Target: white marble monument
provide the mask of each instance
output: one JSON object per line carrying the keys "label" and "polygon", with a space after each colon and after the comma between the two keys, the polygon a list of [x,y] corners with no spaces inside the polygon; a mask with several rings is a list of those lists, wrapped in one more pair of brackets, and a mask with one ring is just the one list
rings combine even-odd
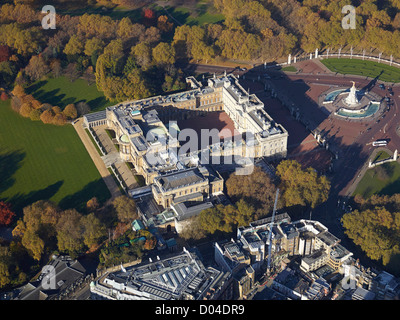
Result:
{"label": "white marble monument", "polygon": [[348,96],[345,100],[345,103],[351,106],[355,106],[355,105],[359,104],[359,103],[356,92],[357,91],[355,86],[355,82],[353,80],[353,85]]}

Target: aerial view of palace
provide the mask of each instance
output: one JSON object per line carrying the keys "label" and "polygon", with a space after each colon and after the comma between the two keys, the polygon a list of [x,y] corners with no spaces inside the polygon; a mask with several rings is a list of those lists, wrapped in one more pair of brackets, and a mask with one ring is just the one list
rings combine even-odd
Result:
{"label": "aerial view of palace", "polygon": [[[151,313],[156,316],[225,315],[248,315],[247,303],[269,300],[396,300],[400,298],[400,77],[400,3],[395,0],[338,1],[220,0],[5,0],[0,5],[0,300],[147,300],[160,302]],[[185,300],[204,302],[196,308],[169,302]]]}

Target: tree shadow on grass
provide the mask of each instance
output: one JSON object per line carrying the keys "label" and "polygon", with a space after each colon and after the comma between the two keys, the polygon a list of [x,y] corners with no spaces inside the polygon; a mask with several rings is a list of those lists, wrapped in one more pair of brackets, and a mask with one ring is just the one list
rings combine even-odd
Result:
{"label": "tree shadow on grass", "polygon": [[3,154],[0,154],[0,193],[1,193],[9,188],[14,184],[15,180],[13,177],[14,173],[21,167],[21,163],[25,157],[25,153],[21,151],[14,151]]}
{"label": "tree shadow on grass", "polygon": [[378,193],[382,195],[386,195],[390,196],[397,193],[400,193],[400,180],[396,180],[383,188],[383,189]]}
{"label": "tree shadow on grass", "polygon": [[10,198],[6,199],[1,199],[11,203],[13,211],[16,212],[17,216],[22,216],[23,208],[31,204],[40,200],[47,200],[54,196],[59,190],[63,183],[63,181],[59,181],[43,189],[31,192],[27,194],[22,194],[20,193],[16,194]]}
{"label": "tree shadow on grass", "polygon": [[105,108],[108,104],[109,103],[105,97],[99,97],[97,98],[96,98],[87,102],[86,102],[89,106],[92,112],[93,111],[100,111],[105,109]]}
{"label": "tree shadow on grass", "polygon": [[48,103],[54,106],[58,106],[61,108],[63,108],[69,104],[76,103],[78,98],[74,97],[68,97],[63,93],[60,94],[60,89],[55,89],[50,91],[46,91],[40,88],[48,82],[46,81],[41,81],[36,83],[26,89],[26,92],[33,95],[34,97],[42,103]]}
{"label": "tree shadow on grass", "polygon": [[48,81],[47,80],[43,80],[35,83],[26,88],[26,90],[25,90],[27,94],[32,94],[32,95],[37,93],[39,89],[46,85]]}
{"label": "tree shadow on grass", "polygon": [[96,197],[101,205],[107,201],[111,196],[110,192],[102,179],[97,180],[93,181],[88,184],[81,190],[77,192],[62,199],[59,203],[59,207],[64,210],[74,208],[80,212],[85,213],[86,211],[86,205],[87,201],[94,197]]}

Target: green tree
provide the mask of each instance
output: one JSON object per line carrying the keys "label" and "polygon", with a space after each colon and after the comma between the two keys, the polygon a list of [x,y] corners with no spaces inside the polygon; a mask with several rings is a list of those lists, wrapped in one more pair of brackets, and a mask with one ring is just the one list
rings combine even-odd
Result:
{"label": "green tree", "polygon": [[84,44],[80,38],[76,35],[73,35],[65,46],[64,51],[65,54],[71,56],[76,56],[81,54],[84,50]]}
{"label": "green tree", "polygon": [[155,63],[163,65],[174,64],[175,60],[175,51],[174,47],[167,43],[163,42],[160,42],[152,51],[152,55],[155,62]]}
{"label": "green tree", "polygon": [[113,205],[118,217],[118,220],[123,223],[130,223],[134,220],[137,219],[138,215],[137,209],[135,201],[127,196],[123,195],[118,197],[113,200]]}
{"label": "green tree", "polygon": [[346,229],[345,234],[368,255],[367,256],[374,260],[381,260],[384,266],[388,264],[392,255],[399,253],[399,248],[398,244],[400,239],[400,230],[394,221],[398,222],[400,213],[390,213],[386,208],[377,206],[363,211],[356,210],[345,214],[342,218],[343,227]]}
{"label": "green tree", "polygon": [[98,54],[102,52],[105,46],[105,44],[103,40],[95,37],[91,39],[88,39],[85,44],[84,51],[85,55],[90,56],[94,55],[95,53]]}
{"label": "green tree", "polygon": [[255,166],[253,172],[249,175],[241,175],[231,174],[226,183],[227,193],[235,203],[242,199],[251,205],[256,208],[256,214],[254,218],[257,219],[268,215],[272,210],[274,203],[276,187],[269,175],[264,172],[261,168]]}
{"label": "green tree", "polygon": [[96,216],[94,213],[90,213],[89,215],[83,216],[80,222],[82,226],[83,230],[83,233],[82,233],[84,244],[89,248],[93,246],[98,244],[100,239],[105,236],[106,232],[105,227]]}
{"label": "green tree", "polygon": [[300,164],[294,160],[284,160],[277,166],[276,173],[280,179],[280,183],[279,187],[282,192],[280,199],[284,207],[289,207],[297,205],[303,206],[307,206],[314,208],[318,205],[326,201],[328,197],[330,189],[330,181],[324,176],[319,176],[314,169],[310,168],[303,170]]}
{"label": "green tree", "polygon": [[149,67],[152,63],[153,59],[152,54],[152,50],[151,46],[147,43],[146,42],[142,42],[136,45],[137,46],[132,47],[131,52],[134,56],[137,63],[144,69],[148,69]]}
{"label": "green tree", "polygon": [[81,221],[82,215],[74,209],[70,209],[63,211],[58,221],[56,226],[57,236],[57,241],[58,249],[63,252],[67,252],[70,254],[74,254],[80,251],[83,247],[83,241],[82,228]]}
{"label": "green tree", "polygon": [[4,287],[9,284],[10,284],[11,281],[10,276],[9,268],[7,263],[1,260],[0,261],[0,288]]}

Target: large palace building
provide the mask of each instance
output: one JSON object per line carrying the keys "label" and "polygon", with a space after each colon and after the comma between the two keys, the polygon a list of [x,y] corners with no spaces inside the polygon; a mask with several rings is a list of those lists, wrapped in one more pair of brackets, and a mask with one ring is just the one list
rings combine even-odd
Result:
{"label": "large palace building", "polygon": [[[152,187],[152,191],[157,204],[165,208],[177,203],[181,199],[190,200],[194,197],[199,200],[223,192],[223,179],[213,167],[212,159],[230,156],[240,159],[255,159],[263,157],[267,159],[279,159],[287,156],[288,133],[282,125],[276,123],[265,110],[264,105],[255,94],[250,94],[241,86],[237,77],[227,74],[209,79],[203,85],[193,77],[187,78],[187,82],[191,85],[191,89],[180,93],[164,96],[159,96],[117,104],[101,112],[84,115],[86,128],[107,124],[108,128],[114,131],[118,140],[121,159],[133,164],[137,172],[144,177],[147,185]],[[190,150],[190,152],[180,152],[181,148],[179,136],[180,131],[176,121],[215,111],[223,111],[230,117],[238,134],[222,141],[215,142],[200,150]]]}

